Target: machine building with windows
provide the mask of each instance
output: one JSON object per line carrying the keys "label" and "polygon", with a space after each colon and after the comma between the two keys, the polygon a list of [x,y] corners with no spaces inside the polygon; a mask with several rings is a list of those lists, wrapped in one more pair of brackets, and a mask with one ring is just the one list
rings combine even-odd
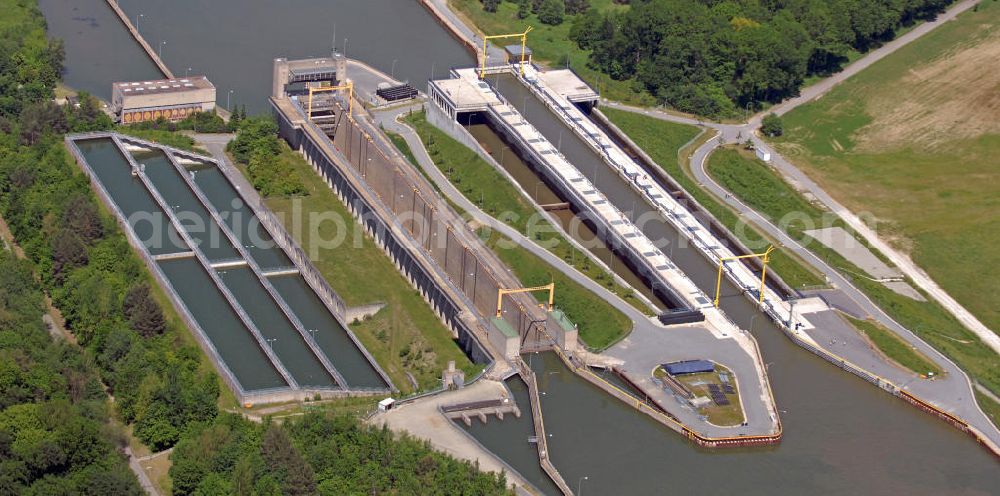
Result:
{"label": "machine building with windows", "polygon": [[205,76],[191,76],[180,78],[147,81],[121,82],[113,83],[112,98],[112,109],[117,122],[125,124],[156,120],[162,118],[172,121],[181,120],[193,113],[211,111],[215,110],[216,88]]}

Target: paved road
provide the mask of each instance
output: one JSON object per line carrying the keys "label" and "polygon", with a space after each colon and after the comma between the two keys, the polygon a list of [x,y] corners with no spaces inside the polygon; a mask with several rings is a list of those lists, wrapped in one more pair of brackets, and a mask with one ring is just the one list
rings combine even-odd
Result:
{"label": "paved road", "polygon": [[[768,406],[771,400],[760,377],[757,361],[731,337],[717,337],[703,327],[693,326],[679,326],[666,328],[559,258],[525,237],[518,231],[483,212],[456,189],[433,162],[416,133],[395,119],[413,107],[402,107],[375,114],[376,121],[388,130],[400,134],[407,142],[418,162],[445,196],[467,211],[475,221],[488,226],[506,236],[550,265],[614,306],[631,320],[633,329],[626,338],[601,355],[615,359],[629,378],[653,392],[651,398],[694,430],[704,435],[714,437],[771,433],[773,428]],[[703,421],[696,412],[682,405],[653,385],[650,376],[654,367],[665,361],[706,357],[729,367],[741,381],[741,400],[748,417],[748,425],[744,427],[717,427]]]}
{"label": "paved road", "polygon": [[[643,109],[613,102],[604,102],[606,106],[645,114],[663,120],[692,125],[700,125],[715,130],[719,135],[697,149],[691,159],[692,171],[697,181],[744,216],[762,228],[770,235],[812,265],[874,317],[889,327],[898,330],[903,328],[874,305],[871,301],[837,272],[759,214],[738,200],[709,176],[705,170],[707,157],[718,146],[745,141],[749,136],[757,146],[766,146],[754,132],[759,128],[764,112],[756,114],[745,124],[721,124],[701,121],[695,118],[654,110]],[[874,247],[883,253],[915,283],[943,306],[968,328],[978,335],[989,346],[1000,354],[1000,336],[990,330],[942,289],[907,256],[892,248],[852,212],[834,199],[799,169],[767,145],[772,155],[772,165],[790,182],[803,191],[811,194],[833,212],[842,218]],[[799,97],[787,100],[767,111],[780,115],[820,97],[838,84],[974,6],[978,2],[967,0],[957,4],[933,21],[927,22],[859,59],[840,72],[804,89]],[[904,330],[904,334],[916,337]]]}

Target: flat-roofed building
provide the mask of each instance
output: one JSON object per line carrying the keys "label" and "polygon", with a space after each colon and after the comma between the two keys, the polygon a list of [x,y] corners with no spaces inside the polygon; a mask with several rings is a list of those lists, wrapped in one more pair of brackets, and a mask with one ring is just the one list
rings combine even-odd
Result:
{"label": "flat-roofed building", "polygon": [[162,118],[173,121],[181,120],[193,113],[215,110],[216,88],[205,76],[190,76],[188,77],[171,79],[113,83],[112,100],[112,109],[117,121],[125,124],[156,120]]}

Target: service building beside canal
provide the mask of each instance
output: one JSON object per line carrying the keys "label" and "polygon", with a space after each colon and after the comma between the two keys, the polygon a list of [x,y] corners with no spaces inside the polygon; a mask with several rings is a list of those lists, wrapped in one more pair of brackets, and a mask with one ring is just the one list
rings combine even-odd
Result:
{"label": "service building beside canal", "polygon": [[205,76],[191,76],[182,78],[147,81],[121,82],[113,83],[112,96],[112,108],[117,122],[126,124],[147,121],[154,121],[162,117],[171,121],[181,120],[193,113],[215,110],[216,88]]}

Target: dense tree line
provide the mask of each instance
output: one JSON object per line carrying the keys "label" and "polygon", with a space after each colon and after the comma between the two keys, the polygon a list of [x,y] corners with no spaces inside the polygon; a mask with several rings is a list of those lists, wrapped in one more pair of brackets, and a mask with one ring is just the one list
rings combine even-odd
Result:
{"label": "dense tree line", "polygon": [[853,50],[863,51],[892,38],[899,27],[933,17],[953,0],[792,0],[774,1],[752,0],[634,0],[625,11],[601,12],[591,9],[574,20],[570,38],[582,49],[591,50],[590,65],[617,80],[633,79],[637,87],[646,89],[664,103],[684,111],[708,115],[728,115],[747,106],[756,107],[766,102],[774,103],[797,93],[805,78],[811,75],[825,75],[838,71]]}
{"label": "dense tree line", "polygon": [[53,340],[42,320],[45,311],[44,296],[32,273],[32,264],[14,258],[10,251],[0,251],[0,495],[43,495],[66,494],[97,495],[142,493],[120,450],[125,444],[121,433],[109,423],[108,398],[92,363],[79,348],[60,340]]}
{"label": "dense tree line", "polygon": [[[33,2],[4,1],[3,14],[24,19],[0,30],[0,102],[17,101],[0,105],[0,212],[38,273],[42,283],[64,315],[67,324],[99,369],[100,377],[114,397],[115,412],[124,423],[133,423],[135,436],[155,450],[174,445],[189,422],[214,418],[218,393],[218,379],[201,364],[199,351],[184,339],[179,325],[168,321],[149,289],[150,277],[111,217],[101,211],[85,177],[76,170],[62,143],[62,133],[110,129],[111,122],[91,96],[81,94],[77,105],[56,105],[52,91],[61,70],[62,54],[56,43],[45,40],[44,22]],[[30,78],[35,86],[28,92],[23,87]]]}
{"label": "dense tree line", "polygon": [[282,159],[282,152],[285,147],[277,136],[278,128],[274,120],[268,117],[253,117],[241,119],[236,138],[228,144],[228,149],[239,163],[244,164],[251,183],[263,196],[283,196],[300,195],[306,193],[304,183],[290,163]]}
{"label": "dense tree line", "polygon": [[393,494],[450,495],[492,495],[509,494],[504,476],[479,472],[476,465],[458,460],[431,449],[428,443],[405,436],[398,438],[386,429],[363,425],[353,418],[328,416],[313,413],[280,425],[270,422],[255,424],[234,415],[222,415],[214,422],[200,425],[178,445],[171,455],[173,462],[170,472],[175,494],[300,495]]}

